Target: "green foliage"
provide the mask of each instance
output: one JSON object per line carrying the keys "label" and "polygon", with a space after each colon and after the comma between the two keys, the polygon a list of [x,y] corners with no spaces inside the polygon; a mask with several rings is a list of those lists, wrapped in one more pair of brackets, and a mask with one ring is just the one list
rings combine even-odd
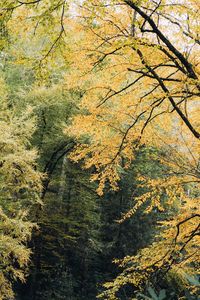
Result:
{"label": "green foliage", "polygon": [[[121,8],[114,10],[108,25],[102,23],[106,13],[103,5],[91,5],[92,1],[85,1],[87,10],[85,27],[87,38],[82,48],[96,47],[97,57],[90,52],[83,55],[76,51],[75,65],[69,64],[72,46],[80,43],[79,23],[74,27],[67,18],[68,3],[66,1],[48,0],[24,2],[4,0],[0,16],[0,54],[2,58],[0,88],[0,262],[0,300],[15,299],[13,288],[17,293],[20,300],[82,300],[95,299],[99,292],[106,299],[133,299],[134,295],[138,299],[160,300],[197,299],[198,277],[179,273],[176,269],[168,272],[169,263],[150,268],[150,272],[140,278],[140,267],[144,261],[144,270],[148,269],[147,262],[150,256],[156,257],[167,237],[160,235],[162,228],[155,226],[165,219],[173,217],[179,210],[181,200],[174,194],[177,182],[173,182],[171,193],[162,187],[154,186],[156,180],[162,182],[171,166],[163,163],[161,157],[167,158],[162,151],[148,145],[153,140],[154,130],[143,140],[141,133],[148,130],[145,125],[163,112],[154,115],[154,110],[159,109],[159,101],[165,102],[164,113],[175,110],[167,102],[168,93],[151,95],[148,104],[141,100],[144,96],[140,85],[134,90],[134,94],[139,93],[139,99],[133,97],[129,90],[121,95],[114,108],[114,102],[107,100],[126,90],[126,86],[130,81],[131,75],[119,77],[127,70],[127,62],[130,57],[131,68],[136,63],[136,75],[140,66],[139,57],[131,52],[134,48],[123,32],[130,24],[125,22],[123,30],[116,34],[122,24],[117,21]],[[87,171],[82,170],[82,161],[74,164],[67,156],[77,143],[84,143],[79,158],[86,159]],[[96,171],[100,172],[105,167],[109,173],[103,173],[101,192],[105,189],[105,194],[100,198],[96,193],[97,186],[89,180]],[[142,83],[145,87],[153,78],[149,73],[147,64],[153,48],[149,44],[141,66],[141,74],[147,71],[147,80]],[[77,113],[81,114],[75,127],[76,137],[71,138],[70,130],[66,133],[65,129]],[[161,47],[154,47],[160,68],[165,62]],[[102,91],[106,92],[106,106],[102,112],[98,101]],[[183,191],[190,188],[193,199],[198,197],[199,193],[196,186],[189,183]],[[140,197],[147,196],[134,214],[129,211]],[[100,42],[100,48],[92,41],[90,31],[94,31]],[[143,50],[148,39],[139,39],[137,46]],[[174,200],[166,214],[162,209],[169,206],[167,201],[169,195]],[[174,262],[183,257],[173,251],[170,258]],[[145,124],[134,132],[134,124],[130,125],[132,121]],[[188,77],[188,83],[194,89],[200,87]],[[110,51],[119,60],[111,59],[103,51]],[[120,262],[125,271],[119,270],[112,260]],[[83,122],[95,112],[95,100],[98,107],[95,117]],[[75,72],[80,66],[83,71],[85,79]],[[76,108],[82,96],[86,97],[81,108]],[[141,106],[142,111],[138,116],[132,108]],[[181,82],[185,84],[184,78],[172,78],[173,82]],[[104,24],[106,33],[102,44],[101,35]],[[137,31],[146,25],[146,20],[141,27],[139,18],[137,25]],[[92,65],[91,82],[86,78]],[[106,292],[102,287],[104,281],[109,281]],[[106,175],[109,179],[114,191],[110,191]],[[108,168],[115,160],[117,169]],[[94,141],[94,148],[87,152],[87,148]],[[64,24],[68,24],[69,28],[65,36]],[[112,68],[112,72],[104,72],[108,66]],[[144,141],[144,145],[137,146],[140,139]],[[172,56],[172,68],[177,67]],[[93,129],[93,139],[87,132]],[[86,58],[91,59],[88,70]],[[110,139],[106,139],[106,129],[110,135]],[[100,78],[105,77],[105,88]],[[170,76],[164,79],[170,85]],[[137,285],[141,278],[140,293]],[[83,81],[85,85],[79,84],[77,78]],[[159,123],[161,133],[165,129]],[[134,140],[137,144],[136,151],[131,150],[135,147]],[[199,177],[199,172],[195,170],[195,176]],[[115,182],[119,180],[119,191]],[[87,87],[91,93],[87,97]],[[103,75],[97,75],[98,69]],[[64,77],[70,80],[66,84]],[[167,118],[165,125],[170,125]],[[191,262],[190,267],[194,266],[195,262]],[[148,178],[152,185],[147,181],[143,178]],[[167,70],[163,69],[163,77]],[[76,33],[70,28],[76,28]],[[112,60],[117,64],[112,66]],[[149,211],[148,206],[153,202]],[[79,160],[75,154],[75,161]],[[144,116],[148,111],[150,115]]]}
{"label": "green foliage", "polygon": [[0,86],[1,86],[0,103],[1,108],[0,115],[0,204],[0,244],[1,249],[0,266],[1,270],[0,281],[0,299],[9,299],[13,298],[12,283],[16,280],[24,281],[26,268],[29,261],[31,250],[27,248],[26,244],[31,237],[32,230],[35,225],[28,220],[28,209],[34,204],[40,201],[39,195],[41,188],[41,174],[35,169],[37,156],[36,150],[30,147],[30,140],[35,129],[35,125],[34,120],[31,116],[31,110],[27,109],[23,115],[15,115],[14,110],[9,109],[9,96],[5,82],[1,77]]}
{"label": "green foliage", "polygon": [[152,287],[150,287],[147,289],[149,294],[152,297],[149,297],[139,293],[138,296],[139,296],[143,299],[152,300],[163,300],[167,299],[166,292],[164,289],[159,292],[159,294],[156,293]]}

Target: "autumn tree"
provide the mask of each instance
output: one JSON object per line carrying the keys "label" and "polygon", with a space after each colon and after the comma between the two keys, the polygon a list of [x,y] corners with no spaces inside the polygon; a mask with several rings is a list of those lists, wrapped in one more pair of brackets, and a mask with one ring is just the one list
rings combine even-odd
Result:
{"label": "autumn tree", "polygon": [[[117,299],[120,288],[128,284],[133,285],[135,289],[145,289],[150,283],[160,289],[159,282],[161,278],[172,282],[175,277],[189,290],[193,290],[186,275],[199,273],[198,253],[199,221],[198,203],[199,167],[199,141],[200,133],[198,116],[199,112],[199,63],[198,59],[199,43],[199,1],[170,1],[166,0],[154,1],[143,0],[139,1],[100,1],[86,0],[69,9],[71,16],[66,18],[66,2],[37,0],[24,2],[20,1],[4,1],[2,9],[1,22],[6,29],[6,33],[19,48],[16,62],[21,63],[25,61],[37,70],[37,77],[41,81],[51,77],[51,72],[55,65],[55,56],[59,57],[59,62],[67,64],[68,68],[63,77],[63,88],[72,91],[76,91],[82,99],[78,115],[74,117],[71,126],[66,126],[65,135],[76,140],[76,147],[70,158],[76,162],[83,161],[85,168],[94,170],[92,180],[99,182],[98,193],[102,196],[109,184],[112,190],[117,191],[120,178],[124,169],[128,169],[135,156],[136,151],[142,146],[159,148],[158,157],[168,171],[160,178],[153,178],[145,174],[137,174],[140,185],[148,188],[143,194],[134,197],[134,207],[126,213],[122,219],[129,218],[145,204],[145,214],[155,210],[159,213],[165,212],[166,219],[158,229],[159,234],[150,246],[140,250],[136,256],[127,257],[119,262],[124,269],[121,275],[107,285],[108,291],[103,294],[107,299]],[[27,46],[27,41],[39,46],[33,53]],[[176,206],[176,216],[167,214]],[[17,29],[13,25],[20,21],[23,26]],[[65,34],[71,42],[65,46],[66,39]],[[42,44],[38,44],[37,36],[41,37]],[[11,55],[15,54],[11,48]],[[178,296],[182,296],[181,291]]]}
{"label": "autumn tree", "polygon": [[[141,250],[136,257],[125,258],[120,265],[126,269],[113,283],[107,285],[109,292],[104,295],[110,299],[116,299],[120,287],[129,284],[139,288],[144,288],[144,284],[155,284],[160,278],[177,276],[182,283],[189,286],[186,274],[198,273],[198,241],[199,231],[198,192],[194,197],[186,189],[198,188],[199,180],[199,122],[197,117],[199,110],[199,65],[197,57],[199,44],[198,35],[199,28],[198,21],[199,4],[195,1],[181,3],[164,1],[136,1],[106,2],[86,1],[80,6],[79,13],[80,20],[74,30],[81,31],[80,35],[74,35],[73,51],[77,54],[72,59],[72,64],[70,76],[66,76],[68,87],[75,87],[82,91],[81,114],[76,117],[66,132],[71,132],[79,139],[80,143],[70,157],[76,161],[84,159],[86,168],[94,167],[95,171],[91,179],[99,181],[98,193],[101,195],[107,184],[114,190],[118,189],[117,182],[120,178],[120,167],[128,168],[130,161],[134,159],[134,149],[138,149],[140,144],[154,145],[162,150],[161,161],[172,169],[162,179],[154,179],[143,176],[138,177],[142,185],[148,185],[150,190],[139,197],[135,197],[135,205],[132,210],[127,213],[124,218],[129,217],[136,212],[139,207],[150,199],[151,203],[144,212],[148,213],[156,208],[160,212],[168,209],[178,202],[176,218],[167,217],[162,224],[163,231],[149,247]],[[161,196],[165,196],[165,202],[161,201]],[[79,62],[77,66],[77,56]]]}

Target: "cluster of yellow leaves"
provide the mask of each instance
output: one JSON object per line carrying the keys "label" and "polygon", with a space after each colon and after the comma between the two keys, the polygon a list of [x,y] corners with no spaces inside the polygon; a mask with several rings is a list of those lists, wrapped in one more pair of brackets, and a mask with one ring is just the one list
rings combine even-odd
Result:
{"label": "cluster of yellow leaves", "polygon": [[[198,198],[192,199],[186,195],[185,185],[190,181],[191,177],[187,176],[183,177],[172,176],[168,176],[165,178],[161,178],[151,179],[139,176],[138,181],[138,187],[144,187],[148,188],[148,191],[139,196],[135,197],[133,204],[133,208],[128,211],[123,217],[122,220],[129,218],[142,206],[147,208],[144,209],[144,213],[150,213],[154,208],[160,212],[168,210],[171,208],[177,208],[177,209],[186,207],[186,209],[193,208],[197,208]],[[196,185],[199,186],[200,181],[196,181]],[[181,205],[182,201],[184,202],[184,206]]]}
{"label": "cluster of yellow leaves", "polygon": [[[73,25],[75,33],[70,37],[73,42],[73,47],[68,57],[71,61],[69,73],[65,74],[66,87],[78,89],[83,93],[80,106],[80,113],[73,120],[73,124],[65,131],[78,139],[87,139],[90,145],[80,145],[71,157],[76,160],[85,159],[85,167],[95,166],[98,172],[104,172],[103,176],[95,176],[101,182],[99,192],[102,193],[105,182],[105,176],[110,177],[109,173],[111,169],[115,174],[124,157],[127,162],[134,158],[133,150],[139,142],[156,146],[171,145],[175,148],[179,147],[179,151],[184,152],[187,147],[198,158],[199,150],[199,142],[193,138],[183,122],[178,119],[173,109],[166,98],[166,94],[158,87],[153,93],[147,94],[155,87],[156,83],[151,77],[145,77],[138,80],[139,76],[130,70],[145,70],[137,54],[133,49],[138,47],[144,54],[145,60],[150,65],[167,64],[167,57],[159,50],[159,46],[155,46],[145,38],[134,38],[130,36],[129,31],[131,20],[131,14],[129,9],[122,8],[106,8],[100,7],[96,12],[95,8],[95,2],[91,13],[91,2],[84,12],[84,18],[87,20]],[[172,96],[179,96],[188,84],[192,87],[194,83],[183,75],[178,73],[173,79],[178,81],[166,83]],[[199,122],[197,106],[198,102],[195,96],[189,99],[190,103],[188,110],[195,128],[199,129]],[[168,77],[171,71],[167,66],[157,70],[161,77]],[[187,141],[188,145],[184,145],[183,138]],[[102,17],[103,11],[107,19]],[[180,132],[183,139],[179,138]]]}
{"label": "cluster of yellow leaves", "polygon": [[191,188],[199,194],[199,180],[190,181],[192,177],[188,176],[171,176],[163,178],[150,179],[141,175],[138,179],[140,182],[139,186],[148,188],[148,191],[142,195],[134,199],[135,206],[123,216],[122,221],[130,217],[144,204],[144,213],[149,213],[154,209],[160,212],[165,211],[166,220],[157,223],[157,229],[159,233],[154,237],[154,241],[149,246],[138,251],[137,255],[131,256],[127,256],[121,260],[114,260],[123,270],[112,282],[108,282],[104,286],[106,290],[98,296],[102,298],[114,300],[118,299],[117,294],[120,289],[127,285],[133,285],[137,290],[143,289],[145,284],[153,281],[153,276],[157,280],[162,280],[165,278],[168,282],[172,281],[176,282],[178,288],[183,289],[189,289],[193,294],[198,294],[198,287],[191,284],[187,277],[198,274],[199,270],[200,257],[199,248],[200,239],[199,234],[199,225],[200,213],[199,204],[200,198],[197,196],[188,195]]}
{"label": "cluster of yellow leaves", "polygon": [[[136,34],[131,36],[133,12],[128,8],[113,1],[108,5],[106,1],[85,1],[78,15],[83,18],[74,26],[76,34],[71,37],[74,42],[70,57],[70,71],[65,77],[67,87],[79,90],[82,95],[79,114],[72,120],[72,125],[66,129],[67,133],[72,135],[80,142],[70,157],[76,161],[83,161],[86,168],[94,167],[95,171],[92,179],[99,181],[98,193],[101,195],[108,181],[114,190],[117,188],[116,181],[120,179],[120,167],[128,167],[130,161],[134,159],[134,150],[140,143],[162,149],[165,154],[160,157],[160,162],[167,167],[170,173],[159,179],[140,178],[141,184],[147,186],[149,191],[134,200],[135,206],[123,218],[131,217],[144,203],[146,214],[155,209],[159,212],[172,209],[178,213],[163,225],[162,232],[149,247],[141,250],[136,256],[124,259],[122,266],[126,268],[114,281],[105,285],[108,290],[102,295],[108,299],[116,299],[116,293],[124,285],[128,283],[138,286],[148,280],[154,270],[152,265],[159,269],[165,264],[173,262],[168,274],[176,274],[188,286],[185,273],[197,272],[197,268],[191,268],[191,262],[199,261],[197,236],[192,237],[191,241],[187,242],[187,238],[193,234],[198,218],[191,219],[183,223],[176,244],[174,240],[177,232],[177,224],[188,218],[194,214],[198,214],[198,198],[187,196],[186,185],[194,181],[198,189],[199,183],[199,140],[194,137],[185,124],[176,113],[168,97],[173,97],[179,107],[184,113],[198,132],[200,132],[198,80],[191,79],[183,72],[177,71],[173,59],[170,61],[169,56],[165,55],[165,47],[158,43],[154,35],[148,32],[143,34],[137,32],[138,28],[145,25],[144,19],[138,17],[135,27]],[[160,14],[164,16],[161,25],[161,29],[175,46],[182,52],[187,48],[185,55],[199,77],[200,71],[197,45],[192,45],[199,34],[199,19],[197,15],[198,1],[184,1],[179,5],[169,5],[168,1],[163,1],[158,9]],[[167,94],[158,86],[158,82],[151,76],[142,77],[143,73],[149,74],[146,66],[151,66],[163,80],[168,90]],[[151,13],[155,8],[155,1],[140,1],[138,5],[147,7]],[[139,57],[137,50],[141,51],[143,58]],[[184,33],[189,29],[191,37]],[[180,249],[185,242],[184,251]],[[187,89],[189,94],[184,94]],[[130,263],[131,267],[126,266]]]}
{"label": "cluster of yellow leaves", "polygon": [[[152,280],[152,276],[160,276],[160,281],[165,275],[168,281],[175,279],[177,285],[180,289],[187,288],[194,292],[196,292],[197,287],[191,287],[190,283],[188,280],[188,276],[194,275],[198,273],[200,269],[193,267],[194,261],[198,265],[200,258],[198,247],[200,240],[198,234],[195,235],[196,232],[198,219],[200,215],[194,214],[194,218],[189,219],[185,222],[185,218],[188,214],[188,212],[177,216],[176,220],[170,221],[166,221],[161,224],[164,229],[161,234],[157,236],[155,241],[148,247],[141,250],[134,256],[127,256],[122,260],[114,260],[118,264],[123,268],[123,272],[112,281],[105,284],[106,291],[98,297],[112,300],[117,299],[117,292],[124,286],[128,284],[140,289],[144,288],[144,284],[148,284]],[[179,228],[177,224],[181,224]],[[191,237],[193,233],[193,239]]]}

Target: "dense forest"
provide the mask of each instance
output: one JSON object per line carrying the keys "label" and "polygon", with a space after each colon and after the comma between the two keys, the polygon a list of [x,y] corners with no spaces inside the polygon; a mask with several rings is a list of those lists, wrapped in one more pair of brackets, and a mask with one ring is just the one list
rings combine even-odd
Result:
{"label": "dense forest", "polygon": [[93,300],[97,299],[118,300],[198,300],[200,291],[200,222],[199,200],[200,196],[200,68],[200,0],[194,0],[31,0],[0,0],[0,300]]}

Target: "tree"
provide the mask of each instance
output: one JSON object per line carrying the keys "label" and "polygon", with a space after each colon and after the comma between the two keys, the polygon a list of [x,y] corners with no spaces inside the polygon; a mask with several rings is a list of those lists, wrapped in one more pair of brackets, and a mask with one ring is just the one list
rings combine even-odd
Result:
{"label": "tree", "polygon": [[[196,113],[199,102],[199,67],[196,57],[199,45],[197,12],[199,8],[198,3],[194,1],[171,4],[165,1],[137,1],[108,2],[85,1],[80,10],[82,18],[76,28],[82,29],[79,40],[76,34],[75,44],[79,58],[78,71],[74,71],[77,60],[77,54],[74,58],[68,83],[82,90],[83,96],[81,104],[82,111],[74,120],[68,131],[73,133],[81,142],[71,156],[75,161],[84,159],[86,168],[94,167],[95,173],[92,178],[99,181],[98,193],[102,195],[108,181],[114,191],[118,188],[116,183],[120,178],[120,170],[125,161],[125,169],[129,166],[134,157],[134,151],[141,143],[147,145],[155,145],[163,150],[161,160],[168,166],[174,167],[164,178],[152,180],[145,176],[139,177],[141,184],[149,186],[150,190],[138,198],[134,207],[126,217],[130,216],[144,203],[151,199],[151,203],[146,213],[157,207],[159,211],[170,209],[172,203],[179,202],[176,217],[172,218],[168,216],[163,224],[163,231],[155,242],[148,248],[141,250],[136,257],[125,258],[121,265],[126,267],[124,271],[112,284],[106,286],[110,288],[110,299],[114,299],[121,286],[128,283],[141,288],[147,280],[154,284],[153,274],[159,278],[166,277],[170,274],[175,274],[188,284],[185,275],[179,270],[184,269],[186,273],[198,273],[198,264],[193,263],[199,259],[197,251],[199,228],[198,197],[188,196],[186,190],[188,183],[198,186],[199,182],[199,124]],[[173,35],[168,32],[168,28],[172,23],[171,30]],[[164,204],[161,195],[167,197]],[[76,86],[77,78],[81,79]]]}
{"label": "tree", "polygon": [[[163,37],[164,33],[168,24],[162,20],[162,15],[168,15],[174,6],[162,4],[157,5],[153,2],[145,1],[147,6],[143,7],[142,3],[138,6],[125,1],[120,5],[113,3],[107,6],[104,2],[98,5],[94,2],[88,0],[83,7],[83,20],[79,29],[83,28],[84,40],[80,34],[82,41],[79,62],[77,73],[73,67],[69,78],[68,85],[76,83],[78,76],[82,74],[82,87],[84,94],[82,106],[86,112],[85,115],[80,114],[80,118],[75,119],[73,129],[75,134],[84,134],[88,131],[94,142],[84,151],[84,144],[81,149],[83,157],[86,152],[93,152],[94,161],[99,160],[99,168],[107,169],[107,177],[111,182],[117,180],[117,173],[114,166],[120,163],[120,155],[131,160],[132,152],[128,150],[132,148],[133,141],[147,143],[161,143],[161,138],[157,138],[157,135],[167,136],[175,141],[173,127],[181,127],[182,134],[188,141],[190,137],[197,148],[199,143],[198,126],[199,126],[194,109],[196,108],[199,94],[198,89],[198,67],[195,62],[196,46],[191,48],[189,57],[171,45],[182,38],[183,51],[185,51],[187,43],[181,33],[177,39],[173,38]],[[194,10],[187,11],[187,6],[175,6],[178,14],[182,8],[184,14],[195,13],[195,3]],[[158,26],[154,25],[158,14],[161,20]],[[190,105],[187,111],[183,112],[187,103],[190,98]],[[147,12],[153,10],[151,17],[147,18]],[[81,40],[77,41],[77,49],[80,49]],[[133,10],[137,13],[133,21]],[[100,129],[95,131],[97,122]],[[120,20],[123,12],[125,20]],[[96,151],[97,147],[102,147],[101,151]],[[105,176],[101,179],[102,185],[105,180]],[[149,30],[148,21],[153,28]],[[80,120],[83,125],[78,128]],[[74,67],[77,59],[76,55],[74,62]],[[183,20],[183,27],[187,22]],[[194,27],[193,32],[199,30]],[[106,18],[102,19],[105,13]],[[88,161],[88,165],[93,163]],[[193,70],[188,67],[189,64]]]}
{"label": "tree", "polygon": [[[16,1],[5,0],[1,5],[0,9],[1,13],[1,21],[2,29],[6,29],[8,35],[11,39],[17,35],[15,34],[20,34],[21,37],[28,32],[31,36],[31,38],[26,36],[26,38],[32,40],[32,46],[34,43],[34,37],[40,35],[42,39],[42,44],[37,45],[35,51],[29,52],[29,60],[33,59],[34,53],[39,61],[39,65],[42,66],[43,61],[58,48],[63,41],[62,41],[64,33],[64,23],[65,13],[68,7],[66,0],[61,1],[57,0],[42,0],[26,1],[22,1],[14,0]],[[20,22],[22,26],[19,28],[11,28],[15,22]],[[26,49],[26,54],[27,54],[30,49]]]}
{"label": "tree", "polygon": [[30,208],[40,201],[39,194],[41,190],[41,174],[35,168],[37,156],[36,150],[30,147],[30,140],[34,131],[34,120],[31,116],[31,110],[29,109],[22,115],[15,115],[9,108],[9,99],[5,82],[1,76],[1,102],[0,125],[1,137],[0,141],[1,147],[0,170],[1,177],[0,186],[1,190],[0,195],[0,219],[1,235],[0,239],[1,249],[1,255],[0,266],[1,270],[0,281],[0,299],[9,299],[14,298],[12,287],[14,281],[19,280],[24,281],[26,276],[27,266],[30,258],[31,250],[26,246],[31,237],[32,231],[36,224],[30,222],[28,217]]}
{"label": "tree", "polygon": [[[158,213],[165,211],[166,219],[158,229],[159,235],[149,247],[140,250],[137,256],[125,258],[121,263],[125,271],[108,285],[106,296],[115,300],[121,287],[131,283],[135,289],[146,289],[146,285],[155,284],[158,293],[160,288],[158,281],[162,278],[161,286],[176,274],[181,282],[190,290],[187,273],[192,274],[198,273],[199,264],[194,261],[199,259],[196,249],[199,233],[198,191],[199,179],[199,96],[199,65],[197,57],[199,44],[199,22],[198,18],[199,6],[198,1],[150,1],[146,0],[136,1],[97,1],[87,0],[72,9],[72,18],[66,18],[66,2],[38,0],[12,3],[5,0],[1,18],[7,36],[20,45],[17,62],[28,62],[37,69],[36,77],[42,79],[45,85],[52,83],[51,70],[55,65],[51,62],[57,56],[62,64],[67,63],[68,69],[64,76],[66,80],[62,87],[77,93],[82,99],[78,112],[70,126],[66,125],[66,136],[76,141],[76,148],[70,156],[75,162],[84,161],[84,168],[94,170],[92,180],[99,181],[98,194],[102,195],[107,189],[108,183],[115,192],[119,189],[118,183],[124,170],[128,169],[141,146],[159,148],[158,157],[165,166],[163,176],[153,178],[147,174],[138,174],[137,181],[143,188],[143,193],[135,196],[135,206],[124,216],[125,220],[143,207],[147,214],[154,210]],[[62,145],[55,148],[47,164],[48,180],[60,157],[69,149]],[[37,36],[41,37],[42,44],[39,51],[30,52],[22,47],[33,37],[32,42],[38,43]],[[43,181],[43,197],[48,189],[49,181]],[[23,26],[17,31],[13,25],[20,20]],[[70,41],[67,47],[62,47],[66,41],[65,34]],[[175,214],[171,216],[171,210],[176,207]],[[19,41],[14,40],[19,36],[25,38]],[[41,120],[45,120],[43,112]],[[74,18],[78,12],[78,19]]]}

